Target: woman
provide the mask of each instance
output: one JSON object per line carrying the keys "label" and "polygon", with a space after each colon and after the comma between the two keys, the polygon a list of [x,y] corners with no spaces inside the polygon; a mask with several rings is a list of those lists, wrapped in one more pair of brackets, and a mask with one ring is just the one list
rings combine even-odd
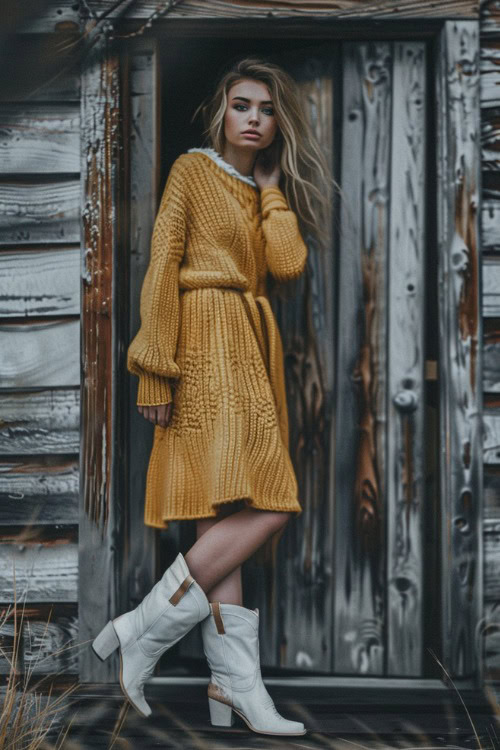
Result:
{"label": "woman", "polygon": [[125,695],[144,717],[151,713],[142,690],[161,655],[201,621],[204,650],[212,673],[208,689],[211,724],[230,727],[236,711],[255,732],[288,735],[305,734],[304,724],[280,717],[261,679],[258,642],[259,612],[242,607],[241,564],[270,538],[276,542],[292,515],[301,513],[297,483],[288,449],[288,423],[281,338],[268,298],[269,273],[278,283],[298,278],[306,267],[307,249],[299,227],[316,229],[329,205],[331,181],[323,156],[305,121],[293,79],[277,66],[257,58],[240,59],[222,78],[203,112],[210,146],[192,149],[178,157],[171,168],[154,226],[150,262],[140,294],[141,327],[128,349],[127,368],[139,377],[137,402],[140,413],[155,425],[154,440],[148,469],[144,524],[163,529],[172,519],[196,519],[197,540],[184,557],[181,553],[137,608],[110,621],[92,644],[102,660],[120,646],[120,682]]}

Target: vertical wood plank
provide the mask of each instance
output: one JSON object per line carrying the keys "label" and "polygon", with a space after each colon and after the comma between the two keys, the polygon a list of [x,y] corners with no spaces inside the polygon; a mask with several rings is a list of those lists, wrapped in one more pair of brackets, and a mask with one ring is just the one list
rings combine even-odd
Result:
{"label": "vertical wood plank", "polygon": [[387,294],[388,206],[391,141],[391,88],[392,49],[389,43],[345,43],[343,49],[342,185],[344,196],[342,203],[338,300],[340,320],[337,348],[335,505],[335,577],[334,672],[346,674],[382,674],[384,670],[385,582],[385,552],[384,511],[386,453],[385,427],[386,415],[387,364],[385,342],[387,318],[386,303]]}
{"label": "vertical wood plank", "polygon": [[482,322],[480,312],[481,285],[478,223],[480,187],[479,61],[479,27],[476,21],[446,21],[440,39],[436,80],[437,128],[437,176],[439,321],[440,352],[439,369],[441,441],[442,565],[442,635],[444,664],[452,677],[473,676],[480,681],[482,660],[474,648],[476,628],[482,614],[482,537],[481,533],[483,472],[482,465]]}
{"label": "vertical wood plank", "polygon": [[[160,144],[160,92],[157,40],[138,38],[130,48],[129,94],[130,122],[129,156],[130,162],[130,219],[129,336],[125,345],[127,349],[131,334],[138,330],[140,323],[140,291],[149,261],[151,236],[158,203],[159,180],[161,169]],[[144,525],[144,495],[147,469],[152,442],[153,427],[138,411],[136,406],[138,379],[134,376],[129,376],[129,452],[128,471],[131,502],[129,506],[129,527],[132,532],[129,537],[129,593],[132,605],[142,598],[155,582],[155,547],[158,536],[153,528]]]}
{"label": "vertical wood plank", "polygon": [[[82,315],[82,437],[80,453],[81,483],[79,532],[79,597],[80,641],[92,640],[110,618],[116,616],[121,607],[122,537],[124,498],[113,498],[116,442],[119,438],[116,430],[115,355],[113,350],[115,318],[113,292],[113,273],[120,219],[118,182],[120,161],[120,88],[119,84],[120,60],[104,34],[87,55],[82,72],[81,122],[82,126],[82,158],[81,181],[83,214],[82,218],[83,264]],[[119,665],[117,652],[103,663],[97,658],[90,647],[80,652],[80,681],[115,682]]]}
{"label": "vertical wood plank", "polygon": [[391,175],[388,315],[387,490],[387,674],[393,676],[421,676],[423,649],[423,554],[422,539],[425,479],[424,470],[424,370],[425,362],[424,339],[425,283],[424,234],[424,190],[426,131],[425,46],[417,43],[395,43],[394,47]]}
{"label": "vertical wood plank", "polygon": [[[282,333],[289,412],[291,458],[296,470],[303,513],[288,526],[279,544],[273,572],[275,598],[268,603],[264,589],[257,605],[262,612],[268,638],[262,644],[262,663],[279,665],[307,671],[330,672],[332,659],[333,557],[331,541],[333,534],[333,493],[331,483],[334,323],[333,311],[335,278],[333,235],[325,251],[319,251],[311,237],[305,237],[309,248],[307,269],[296,285],[291,285],[286,301],[272,296],[272,306]],[[333,138],[335,46],[327,42],[311,52],[297,53],[283,61],[297,83],[304,113],[329,162],[333,175]]]}

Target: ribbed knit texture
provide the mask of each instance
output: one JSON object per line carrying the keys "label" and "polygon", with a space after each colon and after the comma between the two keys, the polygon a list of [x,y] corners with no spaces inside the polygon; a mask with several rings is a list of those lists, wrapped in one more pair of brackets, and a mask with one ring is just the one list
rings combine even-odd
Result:
{"label": "ribbed knit texture", "polygon": [[288,449],[288,427],[281,337],[268,300],[266,279],[269,272],[279,280],[298,278],[306,265],[307,248],[301,237],[295,213],[289,209],[285,196],[277,186],[259,190],[230,173],[203,152],[193,152],[180,155],[171,168],[155,222],[151,244],[151,257],[141,292],[140,304],[141,326],[128,349],[127,368],[139,377],[137,404],[150,405],[173,402],[172,418],[166,429],[156,425],[147,476],[144,523],[152,527],[166,528],[169,520],[216,517],[218,504],[239,498],[258,508],[301,512],[296,479]]}

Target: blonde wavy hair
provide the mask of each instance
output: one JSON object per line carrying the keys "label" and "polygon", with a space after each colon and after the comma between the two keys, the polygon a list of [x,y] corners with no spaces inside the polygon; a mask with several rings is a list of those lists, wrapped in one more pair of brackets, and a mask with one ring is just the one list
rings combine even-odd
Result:
{"label": "blonde wavy hair", "polygon": [[259,57],[248,56],[234,62],[216,83],[215,91],[198,106],[192,117],[192,122],[201,110],[204,124],[204,147],[210,147],[222,155],[225,146],[224,121],[230,87],[245,78],[257,80],[265,84],[269,90],[278,127],[275,138],[279,146],[281,174],[280,187],[286,196],[290,208],[296,213],[302,235],[306,241],[310,233],[322,249],[329,245],[333,190],[341,192],[339,186],[333,178],[327,161],[307,119],[299,98],[299,90],[293,78],[278,65]]}

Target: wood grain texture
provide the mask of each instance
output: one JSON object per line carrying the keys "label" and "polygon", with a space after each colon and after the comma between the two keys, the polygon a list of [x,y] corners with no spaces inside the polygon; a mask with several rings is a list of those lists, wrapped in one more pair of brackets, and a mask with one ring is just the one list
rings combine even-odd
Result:
{"label": "wood grain texture", "polygon": [[0,348],[2,355],[0,362],[0,388],[14,387],[21,389],[33,386],[37,387],[58,386],[75,386],[80,384],[80,350],[79,346],[80,326],[78,320],[66,320],[62,319],[45,323],[17,324],[0,324]]}
{"label": "wood grain texture", "polygon": [[37,104],[30,102],[15,104],[2,104],[0,116],[0,127],[2,134],[0,142],[0,156],[1,170],[3,174],[16,174],[76,173],[80,171],[79,145],[80,113],[78,103],[66,104]]}
{"label": "wood grain texture", "polygon": [[0,547],[0,603],[14,602],[14,589],[18,602],[78,602],[78,543],[72,538],[59,537],[48,541],[30,541],[20,538],[14,541],[6,541],[4,533]]}
{"label": "wood grain texture", "polygon": [[484,524],[484,604],[496,602],[500,601],[500,517],[490,519],[485,519]]}
{"label": "wood grain texture", "polygon": [[500,601],[488,602],[484,605],[484,617],[480,633],[483,643],[485,679],[499,681],[500,679]]}
{"label": "wood grain texture", "polygon": [[44,242],[54,245],[58,243],[64,244],[80,242],[79,218],[80,214],[80,180],[51,178],[38,182],[26,179],[21,182],[7,182],[3,179],[0,185],[0,246],[25,245]]}
{"label": "wood grain texture", "polygon": [[500,252],[500,183],[498,188],[498,198],[486,198],[482,201],[481,222],[482,248],[484,252]]}
{"label": "wood grain texture", "polygon": [[474,648],[474,638],[482,607],[482,537],[480,529],[482,514],[482,378],[480,348],[482,341],[480,257],[478,222],[480,162],[479,141],[479,31],[477,22],[445,22],[441,37],[438,61],[436,96],[438,139],[437,151],[439,331],[440,346],[439,377],[439,396],[441,436],[441,495],[442,635],[444,664],[452,677],[472,676],[480,680],[481,663]]}
{"label": "wood grain texture", "polygon": [[[85,252],[82,298],[82,396],[81,408],[82,440],[80,454],[81,473],[79,527],[79,565],[80,639],[85,640],[95,637],[108,620],[122,611],[120,577],[122,573],[122,557],[125,547],[122,535],[123,507],[118,493],[114,493],[114,453],[118,452],[120,439],[116,431],[117,383],[114,337],[117,325],[113,292],[113,274],[118,272],[119,264],[117,244],[123,213],[119,211],[119,180],[121,159],[120,104],[120,57],[102,37],[92,48],[82,69],[81,133],[81,171],[82,233]],[[80,653],[79,673],[81,681],[109,682],[116,680],[118,652],[104,662],[99,661],[88,648]]]}
{"label": "wood grain texture", "polygon": [[14,393],[10,392],[0,393],[0,455],[9,455],[79,453],[80,441],[79,423],[80,413],[80,397],[79,388],[71,388]]}
{"label": "wood grain texture", "polygon": [[[130,97],[129,108],[130,124],[129,152],[130,168],[129,179],[130,201],[130,260],[128,316],[129,338],[125,343],[124,350],[140,325],[140,292],[149,261],[151,238],[160,195],[161,146],[161,95],[158,40],[137,38],[129,47],[130,55],[128,92]],[[158,534],[144,523],[144,495],[147,470],[154,428],[139,412],[136,405],[138,378],[126,374],[124,367],[123,378],[127,377],[129,385],[128,404],[131,456],[128,467],[128,492],[131,499],[128,510],[128,523],[131,530],[128,543],[128,580],[130,601],[136,605],[164,572],[156,569]],[[173,524],[166,530],[164,542],[172,556],[179,551],[178,524]]]}
{"label": "wood grain texture", "polygon": [[497,0],[480,0],[481,34],[484,40],[489,37],[498,38],[500,25],[500,9]]}
{"label": "wood grain texture", "polygon": [[[498,39],[484,39],[481,44],[480,53],[480,73],[481,77],[480,96],[481,107],[484,108],[500,107],[500,92],[499,88],[500,70],[500,47]],[[484,17],[481,22],[481,33],[483,33],[485,22]],[[498,28],[500,29],[500,18]],[[497,28],[497,36],[499,36]]]}
{"label": "wood grain texture", "polygon": [[365,44],[347,43],[343,46],[342,186],[344,194],[341,209],[341,233],[339,255],[338,309],[341,321],[336,359],[337,398],[335,408],[336,422],[335,491],[336,500],[334,537],[336,582],[335,595],[334,667],[335,673],[377,675],[384,673],[386,602],[385,590],[386,539],[383,519],[385,494],[387,381],[386,336],[387,314],[387,272],[389,237],[388,189],[390,179],[392,84],[392,45],[374,42]]}
{"label": "wood grain texture", "polygon": [[38,461],[28,458],[23,461],[0,462],[0,525],[7,526],[74,524],[78,523],[78,501],[79,479],[78,460],[48,457]]}
{"label": "wood grain texture", "polygon": [[[332,668],[333,596],[333,528],[334,494],[331,477],[334,361],[334,328],[335,248],[331,230],[329,243],[322,252],[311,237],[306,238],[309,248],[307,268],[298,283],[290,286],[288,300],[272,297],[273,309],[282,333],[290,428],[290,452],[297,476],[303,513],[286,530],[280,542],[272,572],[272,587],[265,588],[269,569],[261,562],[259,596],[251,603],[261,611],[264,630],[268,635],[262,645],[264,664],[283,666],[307,671],[330,672]],[[282,62],[297,82],[303,112],[324,152],[333,176],[333,117],[340,103],[335,100],[336,49],[331,42],[317,45],[314,51],[283,55]]]}
{"label": "wood grain texture", "polygon": [[422,676],[424,599],[423,558],[423,538],[425,499],[424,437],[425,393],[425,374],[424,321],[426,294],[424,243],[426,217],[424,212],[426,188],[425,171],[426,136],[426,67],[425,48],[422,44],[394,43],[390,202],[390,227],[388,299],[388,317],[387,484],[386,503],[387,531],[387,673],[392,676]]}
{"label": "wood grain texture", "polygon": [[500,410],[489,409],[484,411],[483,419],[484,425],[484,465],[496,465],[500,464]]}
{"label": "wood grain texture", "polygon": [[[450,17],[479,18],[479,3],[475,0],[443,0],[439,4],[432,0],[315,0],[308,2],[297,0],[182,0],[168,12],[169,20],[180,18],[232,18],[236,19],[305,17],[320,18],[324,17],[345,18],[443,18]],[[45,10],[43,14],[35,18],[21,30],[25,33],[35,33],[52,32],[65,25],[69,27],[78,23],[77,7],[69,0],[53,1]],[[167,4],[158,5],[154,0],[142,0],[132,3],[123,3],[110,13],[107,18],[144,21],[156,11],[165,9]],[[100,0],[98,13],[109,11],[114,3],[110,0]]]}
{"label": "wood grain texture", "polygon": [[482,262],[482,313],[484,317],[500,318],[500,258],[491,258],[483,257]]}
{"label": "wood grain texture", "polygon": [[16,628],[21,640],[17,655],[16,666],[19,673],[33,676],[65,674],[63,675],[78,674],[78,651],[81,647],[78,641],[78,626],[77,605],[58,604],[54,605],[28,605],[23,607],[21,603],[15,622],[13,610],[8,616],[5,609],[1,614],[3,624],[0,628],[0,644],[2,651],[0,655],[0,674],[5,675],[10,673],[10,662],[16,655],[14,651],[14,636]]}
{"label": "wood grain texture", "polygon": [[500,321],[490,321],[496,324],[492,330],[485,331],[484,335],[483,354],[483,390],[486,392],[500,392]]}
{"label": "wood grain texture", "polygon": [[5,318],[21,316],[80,315],[80,259],[81,255],[79,246],[54,250],[31,250],[5,251],[0,253],[0,316]]}
{"label": "wood grain texture", "polygon": [[486,464],[484,467],[484,520],[500,519],[500,459],[497,465],[490,465]]}

